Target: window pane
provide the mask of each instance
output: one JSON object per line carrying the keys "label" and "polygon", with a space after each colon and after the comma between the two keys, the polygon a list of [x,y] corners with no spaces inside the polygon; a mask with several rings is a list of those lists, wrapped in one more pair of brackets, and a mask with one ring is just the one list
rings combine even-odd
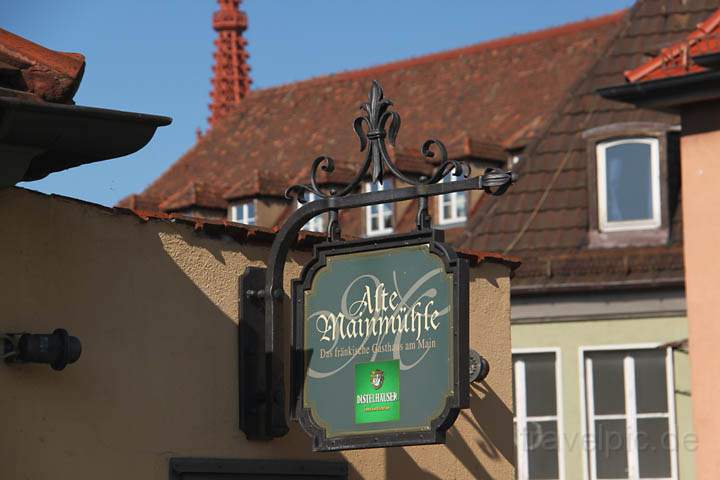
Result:
{"label": "window pane", "polygon": [[[310,220],[303,226],[303,230],[306,230],[316,232],[323,232],[324,228],[324,214],[314,217]],[[318,200],[318,196],[314,193],[310,193],[306,195],[307,203],[312,202]],[[302,203],[298,202],[297,204],[297,208],[302,207]]]}
{"label": "window pane", "polygon": [[635,358],[636,390],[637,413],[667,413],[668,409],[667,397],[666,352],[662,350],[644,350],[635,352],[631,355]]}
{"label": "window pane", "polygon": [[592,369],[594,404],[595,415],[612,414],[625,414],[625,408],[624,379],[623,368],[623,364],[624,352],[598,352],[590,355],[592,362]]}
{"label": "window pane", "polygon": [[315,232],[323,232],[324,228],[323,223],[323,216],[319,215],[310,220],[303,228],[303,229]]}
{"label": "window pane", "polygon": [[671,476],[670,451],[670,439],[668,427],[668,420],[665,418],[650,418],[646,419],[638,419],[637,427],[638,431],[638,449],[640,478],[662,478]]}
{"label": "window pane", "polygon": [[[461,221],[466,219],[465,208],[466,197],[465,192],[454,192],[440,196],[438,201],[439,219],[441,223],[445,223],[455,221]],[[458,178],[449,173],[440,182],[451,182],[459,179]]]}
{"label": "window pane", "polygon": [[457,213],[458,217],[463,218],[467,217],[466,216],[466,198],[467,196],[465,192],[460,192],[456,194],[457,196]]}
{"label": "window pane", "polygon": [[607,221],[616,221],[653,219],[652,202],[651,151],[651,145],[644,143],[626,143],[610,147],[605,150],[606,164]]}
{"label": "window pane", "polygon": [[528,471],[530,479],[559,479],[557,421],[545,421],[543,422],[528,422],[527,427]]}
{"label": "window pane", "polygon": [[[379,233],[392,228],[392,212],[390,204],[382,204],[378,205],[373,205],[366,207],[366,211],[369,218],[368,234]],[[390,179],[386,179],[381,183],[376,182],[366,183],[366,191],[374,192],[392,189],[392,183]]]}
{"label": "window pane", "polygon": [[386,212],[384,218],[384,229],[391,229],[392,227],[392,216],[391,212]]}
{"label": "window pane", "polygon": [[249,203],[245,204],[246,208],[246,222],[244,223],[250,224],[254,224],[255,222],[255,203],[253,202],[247,202]]}
{"label": "window pane", "polygon": [[553,416],[557,414],[556,386],[555,371],[555,354],[551,353],[542,353],[540,354],[519,355],[517,359],[522,359],[525,363],[526,400],[527,417],[539,416]]}
{"label": "window pane", "polygon": [[595,423],[595,453],[597,473],[597,479],[623,479],[628,478],[627,451],[626,436],[626,425],[625,420],[597,420]]}

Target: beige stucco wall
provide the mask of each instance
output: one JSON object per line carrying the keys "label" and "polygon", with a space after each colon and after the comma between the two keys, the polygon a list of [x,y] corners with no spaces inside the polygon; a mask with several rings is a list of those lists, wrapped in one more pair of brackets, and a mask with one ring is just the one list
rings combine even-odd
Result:
{"label": "beige stucco wall", "polygon": [[720,384],[717,380],[717,373],[720,368],[720,356],[718,352],[720,299],[716,280],[720,259],[718,244],[720,230],[720,102],[714,102],[687,109],[683,114],[683,135],[681,140],[684,253],[688,312],[692,369],[692,392],[694,404],[694,420],[699,442],[697,457],[699,479],[720,479],[720,416],[717,412],[717,406],[720,402]]}
{"label": "beige stucco wall", "polygon": [[[585,445],[587,438],[583,425],[583,402],[581,394],[581,348],[623,346],[627,348],[663,344],[687,338],[687,320],[683,317],[666,317],[662,318],[624,319],[522,324],[512,326],[513,349],[556,348],[559,355],[561,378],[560,414],[562,425],[561,446],[563,450],[565,479],[577,479],[590,478],[587,474]],[[674,400],[677,454],[679,479],[694,480],[696,471],[695,460],[698,439],[693,432],[690,390],[690,367],[687,353],[675,350],[673,354],[675,393]]]}
{"label": "beige stucco wall", "polygon": [[[0,312],[0,332],[49,332],[58,327],[66,328],[84,342],[81,360],[58,373],[43,365],[0,366],[0,462],[3,479],[167,479],[169,457],[349,459],[352,478],[479,478],[508,479],[513,477],[513,458],[508,269],[504,265],[485,263],[471,269],[471,346],[488,358],[492,368],[486,383],[472,388],[471,408],[462,412],[454,427],[448,432],[446,445],[370,450],[330,454],[311,453],[309,438],[294,423],[288,436],[269,442],[248,442],[237,426],[237,279],[248,265],[261,265],[267,256],[268,245],[240,244],[228,238],[211,238],[184,224],[141,219],[77,202],[18,189],[0,190],[0,214],[4,227],[0,236]],[[293,253],[287,270],[288,280],[297,274],[308,253]]]}

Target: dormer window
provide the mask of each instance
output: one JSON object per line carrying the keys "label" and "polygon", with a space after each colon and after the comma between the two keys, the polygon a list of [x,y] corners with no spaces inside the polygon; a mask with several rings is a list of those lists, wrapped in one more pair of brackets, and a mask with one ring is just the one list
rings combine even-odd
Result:
{"label": "dormer window", "polygon": [[[325,229],[324,215],[322,214],[313,218],[304,225],[303,230],[323,233]],[[318,196],[313,193],[307,193],[307,202],[311,202],[317,200]],[[298,209],[301,205],[298,201]]]}
{"label": "dormer window", "polygon": [[[366,227],[366,235],[371,236],[389,234],[393,232],[392,204],[380,204],[365,207]],[[378,182],[370,182],[365,184],[364,192],[374,192],[392,189],[392,183],[389,179],[385,179],[382,183]]]}
{"label": "dormer window", "polygon": [[655,229],[661,226],[660,188],[659,142],[657,138],[626,138],[597,144],[597,175],[599,231],[606,232]]}
{"label": "dormer window", "polygon": [[593,248],[615,248],[666,244],[670,239],[671,219],[677,207],[679,180],[679,130],[671,125],[651,122],[625,122],[600,126],[584,131],[581,135],[586,139],[587,165],[587,196],[588,247]]}
{"label": "dormer window", "polygon": [[255,200],[250,200],[244,202],[238,203],[231,206],[230,211],[230,221],[251,225],[256,225],[256,209]]}
{"label": "dormer window", "polygon": [[[467,197],[466,192],[453,192],[438,197],[438,219],[439,225],[450,225],[464,222],[467,218]],[[447,174],[441,181],[442,183],[452,181],[451,174]]]}

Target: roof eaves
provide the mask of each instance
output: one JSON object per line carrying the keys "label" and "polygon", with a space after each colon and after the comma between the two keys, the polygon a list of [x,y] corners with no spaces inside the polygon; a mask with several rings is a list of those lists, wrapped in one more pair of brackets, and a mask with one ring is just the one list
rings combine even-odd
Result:
{"label": "roof eaves", "polygon": [[682,105],[720,98],[720,71],[704,71],[681,76],[671,77],[637,83],[626,84],[598,89],[597,93],[604,98],[636,105],[641,107],[676,113],[677,108]]}
{"label": "roof eaves", "polygon": [[559,292],[568,293],[606,291],[636,289],[661,288],[671,288],[684,286],[685,279],[683,275],[651,279],[643,279],[581,282],[553,283],[522,285],[511,286],[511,294],[518,296],[547,294],[553,292]]}
{"label": "roof eaves", "polygon": [[484,262],[497,263],[507,266],[511,272],[514,272],[521,266],[522,262],[519,257],[501,254],[500,253],[490,252],[466,248],[457,249],[457,253],[471,261],[473,265],[478,265]]}
{"label": "roof eaves", "polygon": [[34,101],[18,98],[0,96],[0,144],[36,150],[37,154],[25,160],[28,164],[21,170],[16,165],[0,186],[9,186],[21,181],[39,180],[52,173],[95,162],[128,155],[144,147],[154,135],[157,128],[170,124],[172,120],[168,117],[88,107]]}
{"label": "roof eaves", "polygon": [[705,68],[715,70],[720,68],[720,52],[711,53],[692,56],[691,58],[693,62]]}

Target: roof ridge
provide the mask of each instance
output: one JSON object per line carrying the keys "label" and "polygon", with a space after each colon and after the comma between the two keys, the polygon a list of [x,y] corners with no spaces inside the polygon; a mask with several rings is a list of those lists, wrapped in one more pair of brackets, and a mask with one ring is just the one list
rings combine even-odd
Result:
{"label": "roof ridge", "polygon": [[328,82],[363,78],[378,74],[407,68],[412,66],[453,59],[468,54],[473,54],[495,48],[500,48],[538,41],[573,33],[619,21],[629,9],[627,8],[599,16],[522,33],[505,36],[457,48],[412,57],[371,66],[320,75],[301,80],[289,82],[273,86],[256,89],[249,92],[247,96],[262,96],[301,87],[312,86]]}

